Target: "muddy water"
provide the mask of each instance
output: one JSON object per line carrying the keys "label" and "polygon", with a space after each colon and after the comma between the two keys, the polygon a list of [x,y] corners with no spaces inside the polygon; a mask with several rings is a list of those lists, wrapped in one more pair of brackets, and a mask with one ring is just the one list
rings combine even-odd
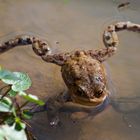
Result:
{"label": "muddy water", "polygon": [[[118,10],[117,5],[126,0],[76,0],[19,0],[0,0],[0,34],[1,40],[6,40],[20,33],[27,33],[36,34],[45,38],[48,40],[51,46],[59,51],[70,51],[78,49],[93,49],[103,47],[102,36],[103,29],[109,24],[115,21],[129,20],[140,24],[140,10],[139,6],[140,2],[139,0],[130,0],[131,4],[123,9]],[[32,123],[34,134],[41,140],[87,140],[125,140],[123,139],[132,140],[140,140],[140,88],[139,84],[140,78],[140,54],[139,42],[140,34],[129,32],[119,32],[120,42],[119,48],[117,54],[108,60],[108,64],[110,68],[111,77],[109,81],[111,85],[110,90],[112,91],[111,96],[111,105],[102,112],[95,116],[90,117],[86,119],[77,121],[73,121],[68,113],[61,113],[60,117],[62,121],[62,124],[56,128],[52,128],[48,126],[47,116],[46,113],[41,113],[34,117]],[[5,53],[0,56],[0,64],[4,67],[11,70],[27,72],[32,79],[33,83],[32,88],[28,91],[37,95],[43,99],[59,93],[66,89],[60,74],[60,69],[58,66],[51,64],[47,64],[34,54],[29,46],[16,48]],[[59,40],[59,45],[55,44]]]}

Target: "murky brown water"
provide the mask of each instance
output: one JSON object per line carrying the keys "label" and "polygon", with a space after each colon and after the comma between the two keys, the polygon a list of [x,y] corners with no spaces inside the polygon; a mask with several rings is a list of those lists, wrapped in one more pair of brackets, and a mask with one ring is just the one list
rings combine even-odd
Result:
{"label": "murky brown water", "polygon": [[[38,34],[46,38],[55,49],[57,46],[59,51],[71,51],[77,49],[93,49],[103,47],[102,38],[102,33],[104,28],[111,23],[115,21],[125,20],[129,20],[135,23],[140,23],[140,7],[139,9],[140,1],[138,0],[130,0],[131,4],[130,6],[119,11],[116,8],[119,3],[127,1],[125,0],[50,0],[0,0],[0,32],[1,40],[5,40],[21,32],[29,32],[34,34]],[[110,65],[110,69],[114,85],[111,89],[113,94],[111,105],[101,113],[93,117],[78,121],[72,121],[67,113],[61,113],[62,125],[55,128],[49,128],[46,113],[41,113],[34,117],[32,124],[34,128],[35,135],[41,140],[109,140],[140,140],[140,85],[139,87],[140,80],[140,48],[139,44],[140,34],[129,32],[121,32],[119,35],[121,44],[120,45],[117,54],[108,60],[108,64]],[[20,47],[4,53],[0,57],[0,64],[7,69],[15,71],[21,71],[29,73],[29,74],[33,81],[33,85],[29,92],[38,95],[41,99],[60,93],[66,88],[61,77],[60,69],[57,65],[49,64],[44,62],[32,52],[31,48],[25,47]],[[59,46],[55,45],[56,41],[60,42]]]}

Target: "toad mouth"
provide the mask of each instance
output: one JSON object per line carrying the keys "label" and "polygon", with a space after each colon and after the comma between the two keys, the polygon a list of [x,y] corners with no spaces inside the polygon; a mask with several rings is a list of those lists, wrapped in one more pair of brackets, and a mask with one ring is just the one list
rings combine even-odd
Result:
{"label": "toad mouth", "polygon": [[83,104],[81,105],[92,106],[96,106],[102,103],[103,101],[104,103],[105,98],[106,100],[107,94],[101,94],[103,95],[98,98],[97,97],[93,98],[87,98],[83,97],[73,94],[72,97],[73,102]]}

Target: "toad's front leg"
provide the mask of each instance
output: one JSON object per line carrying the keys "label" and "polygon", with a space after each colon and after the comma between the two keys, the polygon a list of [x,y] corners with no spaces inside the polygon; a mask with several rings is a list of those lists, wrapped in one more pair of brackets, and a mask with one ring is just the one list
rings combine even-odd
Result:
{"label": "toad's front leg", "polygon": [[105,48],[96,50],[89,50],[85,52],[85,54],[90,55],[92,58],[97,60],[101,62],[105,61],[106,59],[110,57],[116,53],[117,49],[116,47],[107,47],[109,48]]}
{"label": "toad's front leg", "polygon": [[64,64],[68,57],[70,57],[70,53],[54,53],[45,43],[41,43],[43,42],[39,40],[34,40],[33,44],[32,45],[33,51],[45,61],[47,62],[56,64],[60,66],[64,65]]}
{"label": "toad's front leg", "polygon": [[14,37],[14,38],[2,43],[0,43],[0,54],[1,54],[13,48],[23,45],[32,45],[32,47],[33,51],[45,61],[47,62],[54,63],[61,66],[65,63],[63,62],[71,55],[68,53],[51,54],[53,53],[52,51],[53,49],[51,48],[50,50],[50,47],[47,41],[41,39],[37,37],[25,35],[21,35]]}
{"label": "toad's front leg", "polygon": [[140,32],[140,26],[139,24],[135,24],[128,21],[126,22],[118,22],[114,24],[108,26],[104,32],[103,35],[103,41],[106,48],[105,49],[95,50],[90,50],[86,52],[87,54],[96,59],[100,61],[101,62],[105,61],[105,60],[111,56],[116,53],[117,47],[119,43],[119,41],[117,33],[119,31],[125,30],[137,32]]}

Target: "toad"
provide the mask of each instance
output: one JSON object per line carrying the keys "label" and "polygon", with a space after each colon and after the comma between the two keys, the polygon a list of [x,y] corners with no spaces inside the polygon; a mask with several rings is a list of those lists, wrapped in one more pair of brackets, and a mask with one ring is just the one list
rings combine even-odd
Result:
{"label": "toad", "polygon": [[31,44],[34,52],[39,56],[45,61],[51,63],[57,64],[57,65],[61,66],[61,71],[63,79],[68,88],[68,92],[57,97],[57,98],[49,100],[45,106],[50,109],[52,119],[51,124],[54,125],[58,123],[58,118],[55,117],[59,109],[63,107],[71,108],[76,108],[81,111],[86,111],[91,110],[105,102],[109,94],[107,83],[106,72],[104,67],[103,62],[116,53],[117,47],[119,42],[118,37],[116,32],[126,29],[132,31],[140,31],[140,25],[129,22],[118,22],[108,26],[105,30],[103,34],[103,40],[105,48],[94,50],[78,50],[74,52],[59,53],[53,54],[51,47],[49,46],[47,42],[31,36],[20,36],[10,40],[0,45],[0,52],[2,53],[16,46],[22,45],[26,45]]}

